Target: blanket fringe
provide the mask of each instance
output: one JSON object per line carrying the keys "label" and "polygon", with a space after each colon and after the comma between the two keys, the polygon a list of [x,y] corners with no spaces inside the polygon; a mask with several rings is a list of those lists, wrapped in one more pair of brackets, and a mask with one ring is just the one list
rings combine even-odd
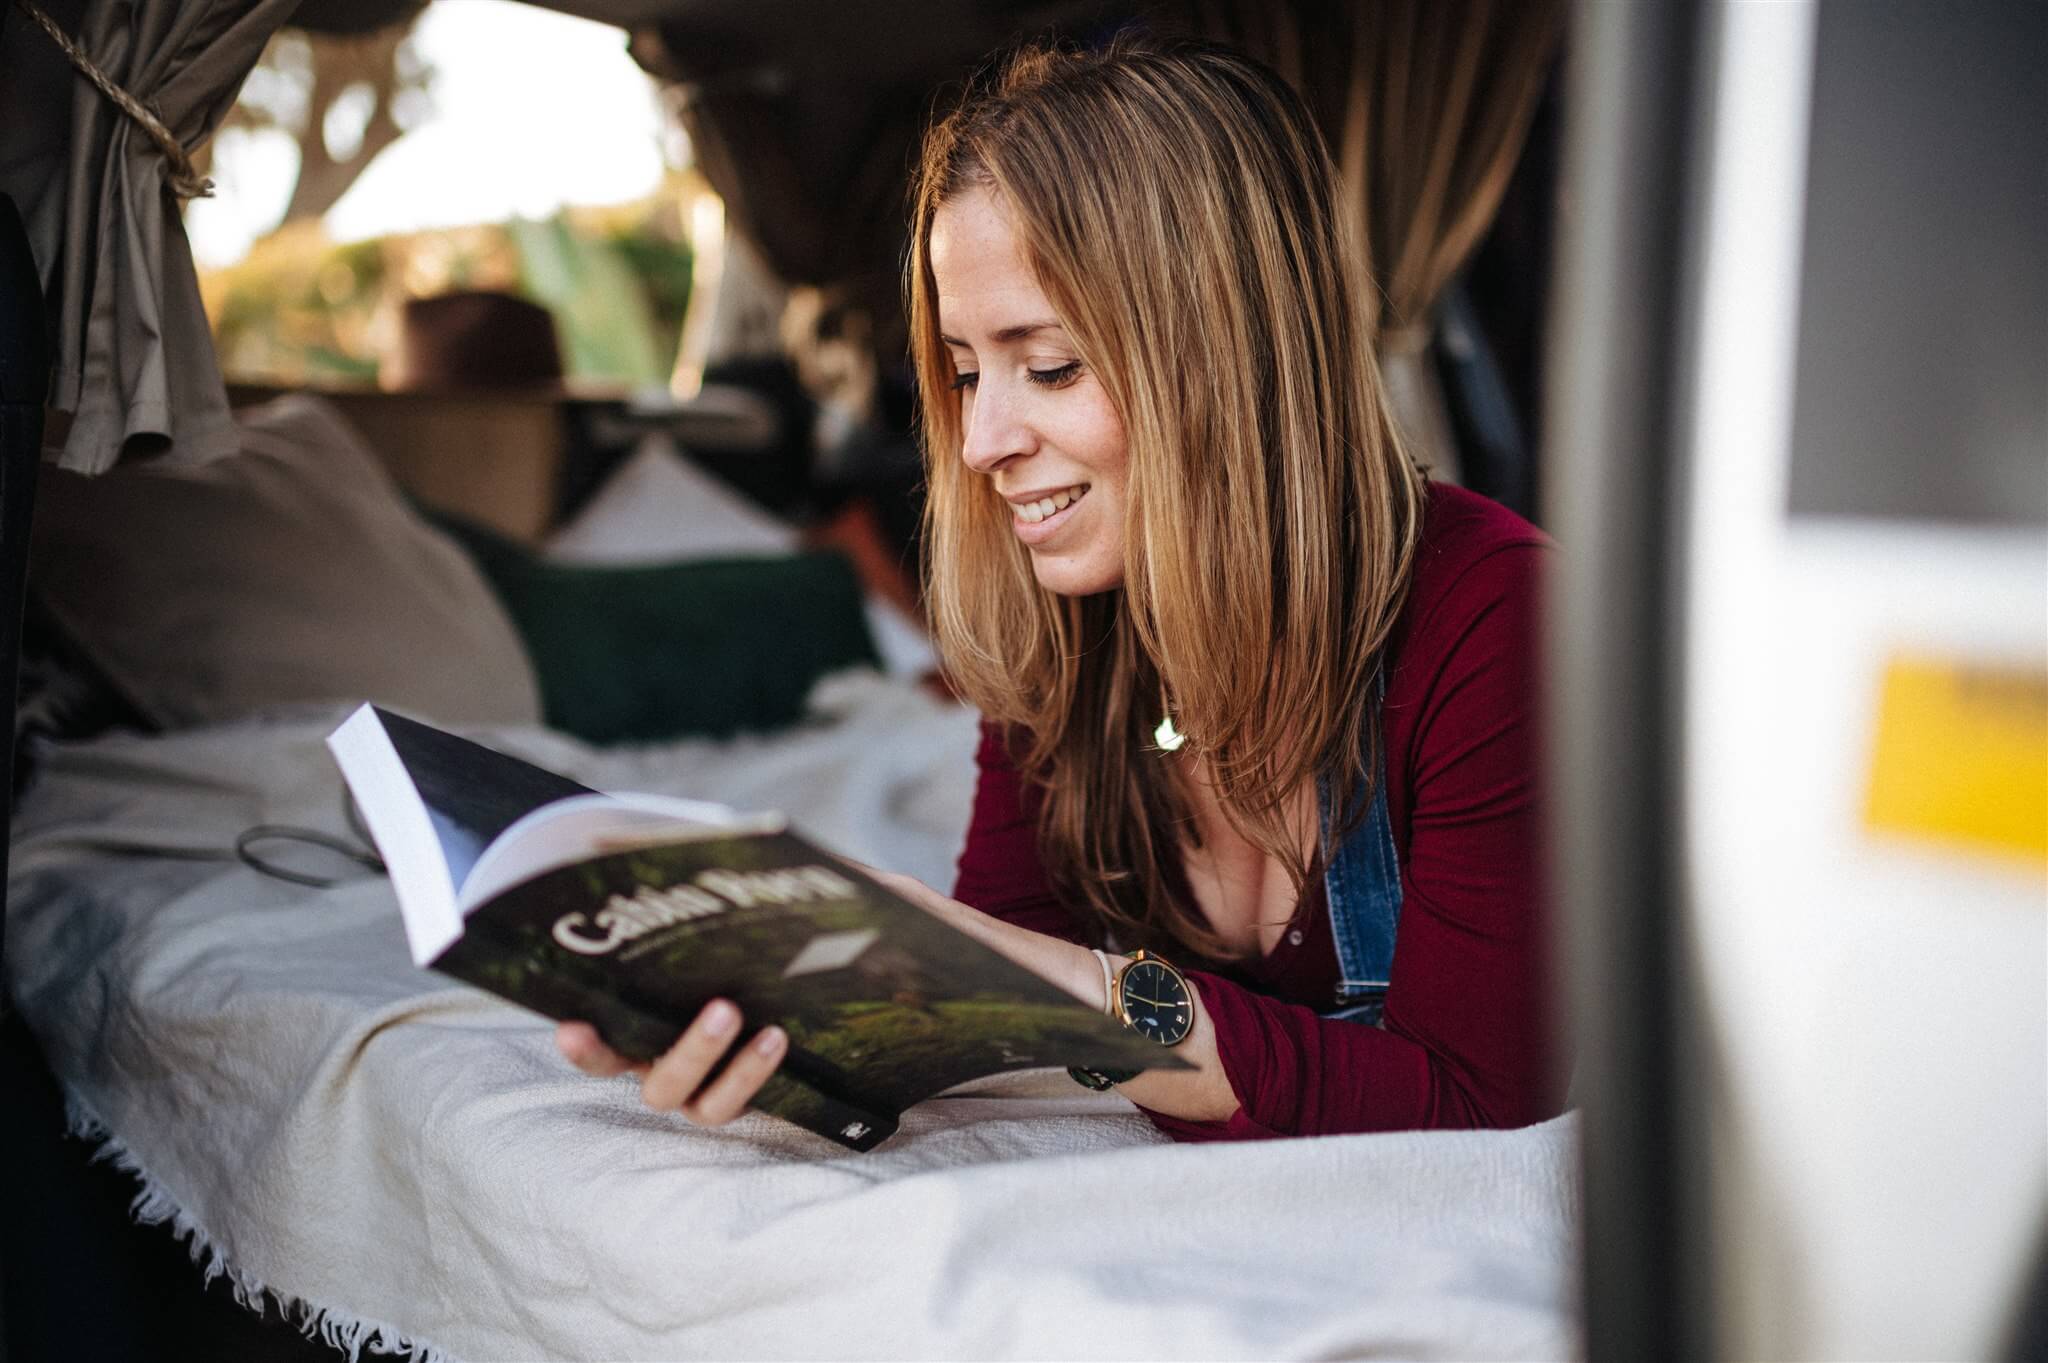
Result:
{"label": "blanket fringe", "polygon": [[140,1190],[129,1206],[131,1215],[141,1225],[169,1225],[175,1238],[186,1244],[191,1260],[200,1268],[203,1285],[225,1276],[238,1304],[260,1314],[270,1306],[309,1339],[317,1338],[347,1355],[351,1363],[360,1363],[363,1353],[410,1356],[414,1363],[458,1363],[440,1347],[409,1337],[395,1325],[368,1319],[270,1287],[244,1268],[229,1262],[203,1227],[158,1184],[119,1137],[75,1093],[65,1091],[67,1134],[95,1145],[92,1162],[107,1162],[138,1180]]}

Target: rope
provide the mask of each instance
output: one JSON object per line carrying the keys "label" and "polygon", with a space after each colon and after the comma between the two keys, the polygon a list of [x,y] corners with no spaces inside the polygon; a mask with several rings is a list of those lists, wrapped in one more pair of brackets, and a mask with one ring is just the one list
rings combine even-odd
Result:
{"label": "rope", "polygon": [[16,0],[16,6],[43,30],[81,73],[111,101],[140,125],[163,153],[168,163],[168,182],[172,192],[182,199],[213,197],[213,181],[199,175],[183,147],[153,111],[103,73],[73,40],[31,0]]}

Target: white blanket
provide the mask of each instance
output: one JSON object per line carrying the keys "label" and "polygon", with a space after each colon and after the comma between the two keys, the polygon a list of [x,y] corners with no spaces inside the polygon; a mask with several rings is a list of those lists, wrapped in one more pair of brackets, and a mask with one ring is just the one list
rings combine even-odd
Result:
{"label": "white blanket", "polygon": [[[1568,1305],[1575,1198],[1570,1120],[1519,1132],[1404,1134],[1197,1147],[1168,1145],[1120,1098],[1087,1094],[1056,1073],[1015,1076],[914,1108],[889,1144],[860,1157],[763,1116],[707,1132],[640,1108],[632,1082],[583,1079],[555,1057],[545,1021],[410,965],[389,885],[367,874],[325,891],[292,887],[220,858],[240,830],[260,822],[300,823],[343,833],[339,781],[319,742],[342,709],[157,739],[117,738],[53,751],[16,824],[6,956],[10,990],[71,1096],[77,1118],[145,1179],[144,1217],[174,1221],[209,1267],[296,1305],[309,1326],[348,1346],[405,1344],[445,1358],[1523,1358],[1572,1352]],[[828,716],[803,733],[767,740],[600,753],[543,732],[496,735],[505,745],[591,783],[786,808],[799,826],[849,853],[945,884],[971,794],[973,720],[897,684],[853,678],[820,692]]]}

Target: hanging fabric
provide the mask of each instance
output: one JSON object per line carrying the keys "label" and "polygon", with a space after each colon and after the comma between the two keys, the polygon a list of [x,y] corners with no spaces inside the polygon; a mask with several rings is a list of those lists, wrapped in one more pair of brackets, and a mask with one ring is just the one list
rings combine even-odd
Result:
{"label": "hanging fabric", "polygon": [[[35,5],[16,0],[0,13],[0,56],[9,77],[0,83],[0,191],[12,196],[24,219],[54,330],[55,369],[49,405],[71,419],[58,462],[79,473],[100,474],[124,458],[146,455],[197,462],[233,451],[236,441],[180,211],[179,193],[202,193],[188,160],[222,122],[272,33],[293,15],[299,0],[51,0]],[[103,86],[120,90],[151,115],[187,159],[178,167],[142,120]],[[40,10],[101,79],[96,84],[30,12]]]}
{"label": "hanging fabric", "polygon": [[1328,0],[1192,0],[1201,33],[1234,44],[1277,69],[1309,102],[1356,210],[1353,231],[1358,258],[1365,267],[1388,398],[1412,454],[1439,476],[1456,478],[1457,455],[1428,346],[1440,297],[1490,226],[1519,156],[1564,27],[1564,0],[1374,0],[1370,3],[1332,3]]}

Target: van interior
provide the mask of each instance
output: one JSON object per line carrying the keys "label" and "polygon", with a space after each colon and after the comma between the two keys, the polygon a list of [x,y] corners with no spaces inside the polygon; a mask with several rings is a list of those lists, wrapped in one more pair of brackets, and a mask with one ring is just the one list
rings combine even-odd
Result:
{"label": "van interior", "polygon": [[[684,275],[657,359],[632,378],[587,368],[613,320],[467,265],[375,313],[376,359],[236,371],[218,286],[204,299],[172,187],[285,43],[375,46],[458,0],[63,0],[0,14],[0,667],[18,679],[4,913],[5,1217],[0,1359],[745,1356],[2048,1358],[2048,206],[2048,9],[1983,0],[1598,3],[1037,0],[1021,5],[712,0],[542,0],[527,7],[604,26],[688,147],[667,244]],[[1025,1086],[945,1097],[864,1166],[802,1144],[673,1132],[578,1088],[530,1017],[418,981],[383,883],[315,853],[294,882],[237,856],[237,833],[284,824],[350,839],[348,803],[319,739],[354,699],[441,715],[588,782],[776,808],[845,854],[947,886],[972,792],[975,716],[949,694],[920,602],[922,471],[902,304],[906,180],[921,129],[968,72],[1022,38],[1098,44],[1129,28],[1230,42],[1275,67],[1308,99],[1354,200],[1390,406],[1418,463],[1535,521],[1563,550],[1546,617],[1559,1012],[1573,1038],[1572,1111],[1519,1133],[1389,1133],[1231,1147],[1151,1148],[1128,1109]],[[1175,1256],[1118,1236],[1138,1206],[1208,1187],[1172,1231],[1203,1246]],[[81,73],[136,92],[146,120]],[[568,97],[533,70],[531,101]]]}

